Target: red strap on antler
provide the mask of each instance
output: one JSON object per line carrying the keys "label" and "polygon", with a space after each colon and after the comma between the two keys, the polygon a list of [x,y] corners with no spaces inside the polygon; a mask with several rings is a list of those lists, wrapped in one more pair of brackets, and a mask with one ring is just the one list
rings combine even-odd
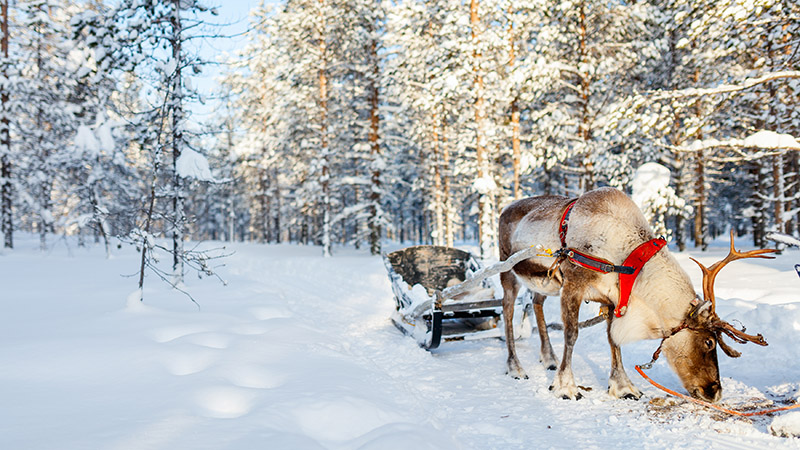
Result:
{"label": "red strap on antler", "polygon": [[624,261],[623,266],[633,267],[635,271],[631,274],[619,273],[620,295],[620,300],[614,312],[616,317],[620,317],[625,314],[633,285],[638,274],[644,265],[660,250],[666,246],[666,240],[662,238],[656,238],[639,245]]}

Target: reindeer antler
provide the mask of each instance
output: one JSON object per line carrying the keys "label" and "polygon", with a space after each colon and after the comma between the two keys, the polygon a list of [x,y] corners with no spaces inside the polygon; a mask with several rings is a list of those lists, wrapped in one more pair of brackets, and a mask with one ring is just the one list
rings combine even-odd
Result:
{"label": "reindeer antler", "polygon": [[764,346],[768,345],[761,334],[758,334],[754,336],[745,333],[746,329],[739,330],[729,323],[721,320],[717,320],[711,325],[716,329],[725,334],[738,343],[752,342],[759,345]]}
{"label": "reindeer antler", "polygon": [[773,253],[778,250],[772,249],[758,249],[746,252],[741,252],[735,249],[734,244],[734,234],[732,229],[730,235],[730,249],[729,253],[724,259],[713,264],[708,268],[692,257],[690,259],[699,265],[703,273],[703,290],[704,300],[711,302],[711,311],[715,313],[715,305],[714,284],[717,273],[726,265],[731,262],[739,259],[752,258],[761,258],[772,259],[775,257],[764,255],[767,253]]}
{"label": "reindeer antler", "polygon": [[761,258],[772,259],[775,257],[766,255],[768,253],[773,253],[778,250],[772,249],[758,249],[745,252],[741,252],[735,249],[734,242],[734,234],[731,229],[730,238],[730,250],[728,255],[724,259],[713,264],[708,268],[693,258],[689,258],[699,265],[703,273],[703,290],[704,300],[711,302],[711,320],[709,323],[709,328],[716,332],[720,346],[730,357],[740,357],[740,353],[734,350],[722,342],[721,335],[723,333],[738,343],[752,342],[765,347],[767,344],[762,335],[758,334],[754,336],[745,333],[746,329],[739,330],[729,323],[720,319],[715,310],[715,303],[714,284],[716,276],[721,269],[730,262],[740,259],[751,258]]}

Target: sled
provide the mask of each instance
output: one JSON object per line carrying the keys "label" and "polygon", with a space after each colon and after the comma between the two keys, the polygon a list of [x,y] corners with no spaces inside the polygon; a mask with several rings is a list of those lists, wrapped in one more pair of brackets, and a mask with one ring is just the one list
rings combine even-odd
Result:
{"label": "sled", "polygon": [[[445,246],[420,245],[411,247],[384,255],[384,262],[391,282],[396,308],[391,318],[396,327],[406,334],[413,337],[421,347],[431,351],[444,342],[478,339],[492,337],[504,337],[502,321],[502,295],[498,299],[495,293],[500,292],[491,276],[511,268],[517,262],[534,254],[536,249],[520,252],[507,260],[486,268],[469,252]],[[531,328],[529,317],[532,311],[532,297],[527,291],[517,299],[515,306],[515,338],[530,337]]]}

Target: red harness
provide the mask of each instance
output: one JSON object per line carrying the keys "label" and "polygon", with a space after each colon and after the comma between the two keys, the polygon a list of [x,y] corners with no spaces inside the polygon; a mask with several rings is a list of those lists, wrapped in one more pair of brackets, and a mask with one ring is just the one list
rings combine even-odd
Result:
{"label": "red harness", "polygon": [[666,240],[662,238],[655,238],[641,244],[627,257],[623,264],[625,266],[634,268],[633,274],[619,273],[620,293],[620,301],[614,312],[616,317],[620,317],[625,314],[630,295],[635,279],[644,265],[660,250],[666,246]]}
{"label": "red harness", "polygon": [[559,227],[559,237],[563,248],[559,251],[572,263],[588,269],[603,273],[615,272],[619,274],[620,296],[619,303],[613,312],[617,318],[625,314],[634,282],[642,267],[660,250],[666,246],[666,240],[662,238],[655,238],[641,244],[628,256],[621,266],[615,265],[607,260],[566,247],[566,238],[570,213],[577,199],[570,201],[562,215]]}

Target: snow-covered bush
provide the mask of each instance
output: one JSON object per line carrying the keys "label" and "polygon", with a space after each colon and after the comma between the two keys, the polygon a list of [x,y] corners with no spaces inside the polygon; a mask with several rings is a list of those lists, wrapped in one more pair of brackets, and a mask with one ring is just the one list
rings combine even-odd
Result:
{"label": "snow-covered bush", "polygon": [[663,236],[670,242],[672,231],[666,227],[666,218],[671,215],[679,215],[688,216],[691,212],[691,206],[687,205],[685,200],[677,196],[675,190],[669,185],[670,179],[670,170],[662,165],[650,162],[642,165],[635,172],[632,184],[633,190],[632,199],[640,208],[651,225],[655,234]]}

